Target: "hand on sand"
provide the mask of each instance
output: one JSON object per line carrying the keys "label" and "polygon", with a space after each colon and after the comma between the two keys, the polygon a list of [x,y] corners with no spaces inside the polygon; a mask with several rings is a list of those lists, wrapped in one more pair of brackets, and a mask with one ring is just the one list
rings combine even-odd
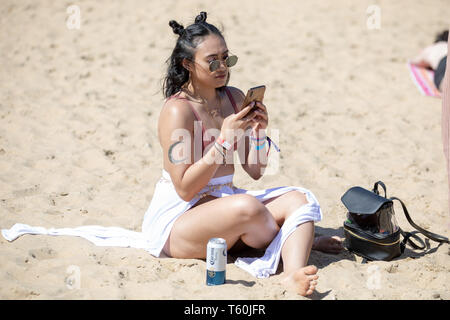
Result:
{"label": "hand on sand", "polygon": [[341,238],[337,236],[329,237],[325,236],[321,236],[314,239],[314,242],[312,248],[314,250],[321,251],[327,253],[331,253],[335,254],[339,253],[344,249]]}
{"label": "hand on sand", "polygon": [[297,270],[288,274],[283,278],[282,283],[290,290],[295,291],[298,295],[304,296],[311,295],[314,291],[317,285],[317,279],[320,277],[316,274],[318,270],[316,266],[311,265],[304,267]]}

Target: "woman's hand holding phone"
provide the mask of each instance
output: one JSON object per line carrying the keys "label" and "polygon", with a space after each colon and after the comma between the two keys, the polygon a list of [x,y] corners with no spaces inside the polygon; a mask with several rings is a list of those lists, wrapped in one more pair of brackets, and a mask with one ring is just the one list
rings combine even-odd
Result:
{"label": "woman's hand holding phone", "polygon": [[258,131],[261,129],[266,129],[268,125],[268,115],[267,110],[265,106],[262,102],[264,98],[264,94],[266,89],[265,85],[259,85],[261,86],[254,87],[249,89],[243,103],[246,107],[249,102],[254,103],[251,110],[250,109],[250,114],[252,114],[252,122],[250,125],[253,131],[253,136],[258,136]]}
{"label": "woman's hand holding phone", "polygon": [[255,102],[251,102],[250,104],[243,108],[240,112],[231,114],[223,120],[221,131],[219,137],[231,143],[235,136],[238,142],[244,135],[244,133],[247,128],[252,125],[253,118],[257,116],[257,112],[250,112],[253,107],[255,106]]}
{"label": "woman's hand holding phone", "polygon": [[[258,137],[259,130],[263,130],[267,128],[268,124],[268,115],[266,106],[261,102],[265,91],[265,86],[261,86],[259,87],[251,88],[247,94],[246,98],[244,100],[244,106],[241,111],[235,114],[232,114],[224,119],[219,137],[231,143],[236,136],[238,142],[244,135],[245,131],[251,127],[253,136]],[[247,104],[250,99],[252,101]]]}
{"label": "woman's hand holding phone", "polygon": [[254,101],[254,106],[249,113],[252,114],[251,119],[252,124],[251,125],[253,133],[253,134],[256,138],[258,135],[258,131],[261,129],[266,129],[268,125],[268,115],[266,106],[261,102],[257,101]]}

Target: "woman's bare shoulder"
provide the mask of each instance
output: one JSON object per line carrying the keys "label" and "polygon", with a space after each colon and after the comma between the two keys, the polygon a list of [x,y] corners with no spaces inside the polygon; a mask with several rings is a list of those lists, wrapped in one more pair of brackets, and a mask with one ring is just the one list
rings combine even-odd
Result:
{"label": "woman's bare shoulder", "polygon": [[160,126],[162,125],[171,124],[170,127],[174,125],[178,126],[181,125],[184,127],[184,125],[192,123],[195,118],[193,112],[189,103],[186,99],[177,98],[167,99],[164,104],[160,113],[159,122]]}

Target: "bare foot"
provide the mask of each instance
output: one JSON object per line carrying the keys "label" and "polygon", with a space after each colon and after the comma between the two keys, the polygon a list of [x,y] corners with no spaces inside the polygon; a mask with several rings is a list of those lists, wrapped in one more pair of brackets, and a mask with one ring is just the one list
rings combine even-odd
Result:
{"label": "bare foot", "polygon": [[334,253],[336,254],[340,252],[344,249],[341,238],[337,236],[329,237],[325,236],[321,236],[314,239],[314,243],[313,244],[312,249],[315,250],[321,251],[327,253]]}
{"label": "bare foot", "polygon": [[314,291],[317,284],[317,280],[319,276],[316,274],[318,270],[316,266],[311,265],[299,269],[285,276],[282,282],[289,289],[294,291],[300,295],[303,296],[311,295]]}

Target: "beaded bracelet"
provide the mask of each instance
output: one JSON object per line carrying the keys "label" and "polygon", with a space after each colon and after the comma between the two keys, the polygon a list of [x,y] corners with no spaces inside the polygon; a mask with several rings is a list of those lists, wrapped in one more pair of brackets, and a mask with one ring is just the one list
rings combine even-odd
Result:
{"label": "beaded bracelet", "polygon": [[273,144],[275,149],[279,152],[281,151],[278,146],[274,143],[272,139],[268,136],[267,135],[261,138],[257,138],[252,135],[254,134],[250,134],[250,139],[257,142],[264,141],[264,143],[260,145],[256,145],[255,147],[257,151],[258,150],[262,149],[265,145],[266,139],[269,145],[266,156],[267,155],[268,155],[270,151],[271,145]]}
{"label": "beaded bracelet", "polygon": [[250,135],[250,139],[254,141],[262,141],[266,140],[266,137],[268,136],[265,136],[261,138],[256,138],[252,135]]}
{"label": "beaded bracelet", "polygon": [[256,150],[260,150],[261,149],[265,146],[266,142],[265,140],[264,143],[260,145],[257,145],[255,146]]}

